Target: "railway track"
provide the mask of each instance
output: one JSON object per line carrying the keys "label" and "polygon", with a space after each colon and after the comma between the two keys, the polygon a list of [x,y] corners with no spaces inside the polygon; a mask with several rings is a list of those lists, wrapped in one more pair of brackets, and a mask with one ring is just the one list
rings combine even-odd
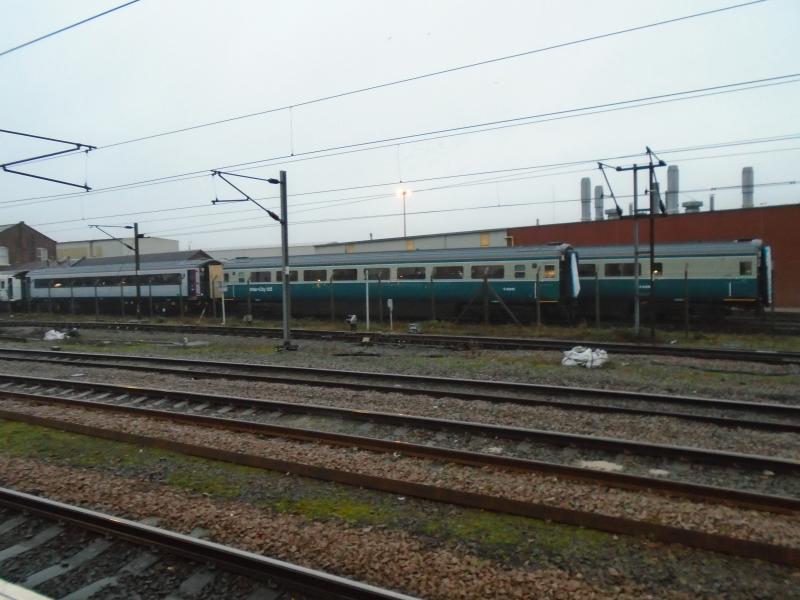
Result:
{"label": "railway track", "polygon": [[[228,450],[224,441],[218,446],[203,446],[171,435],[167,438],[128,432],[122,428],[97,426],[71,421],[62,413],[56,418],[5,410],[0,410],[0,417],[78,433],[212,459],[388,492],[394,495],[411,496],[441,502],[546,520],[671,543],[678,543],[698,548],[800,567],[800,549],[775,543],[745,539],[680,525],[671,525],[539,503],[396,479],[266,457],[260,451],[250,454]],[[485,455],[393,441],[302,431],[280,431],[275,427],[227,417],[223,419],[197,414],[206,410],[198,407],[188,413],[176,413],[164,408],[161,397],[161,408],[115,407],[133,414],[155,416],[179,422],[214,426],[236,431],[264,433],[351,446],[358,445],[373,450],[422,456],[439,461],[451,461],[481,466],[490,465],[523,471],[532,468],[570,478],[580,469],[503,457]],[[678,482],[655,480],[611,473],[584,473],[584,478],[630,489],[659,490],[667,494],[781,513],[796,514],[800,508],[800,500]],[[73,405],[111,408],[100,400],[87,400],[83,393],[81,398],[65,402]],[[20,397],[45,400],[46,396],[33,390]],[[140,406],[141,390],[126,389],[137,396],[132,401]]]}
{"label": "railway track", "polygon": [[299,367],[112,354],[0,348],[0,360],[63,364],[79,367],[114,368],[211,379],[228,378],[295,385],[309,385],[424,396],[434,399],[443,396],[461,399],[532,406],[547,406],[573,411],[676,418],[734,428],[738,427],[756,430],[800,433],[800,405],[744,401],[553,385],[492,381]]}
{"label": "railway track", "polygon": [[232,600],[288,600],[292,598],[307,600],[337,599],[344,600],[412,600],[409,596],[193,537],[172,532],[147,524],[132,521],[0,487],[0,569],[4,578],[25,588],[40,591],[50,597],[66,600],[86,600],[95,595],[113,593],[118,597],[211,597],[216,589]]}
{"label": "railway track", "polygon": [[[772,510],[800,510],[800,462],[793,460],[566,433],[325,406],[89,382],[0,374],[0,395],[23,401],[40,400],[52,403],[109,410],[191,424],[390,453],[396,453],[458,463],[528,472],[553,473],[576,479],[616,484],[633,489],[653,489],[689,497],[736,503]],[[609,473],[573,465],[581,460],[614,461],[623,465],[628,473]],[[17,419],[18,411],[0,408],[0,417]],[[669,476],[655,477],[648,475],[656,468]],[[707,485],[715,481],[728,482],[727,486]],[[773,474],[764,479],[764,471]]]}
{"label": "railway track", "polygon": [[[378,333],[313,330],[300,329],[291,331],[294,339],[333,340],[359,343],[366,334],[374,344],[416,345],[461,349],[479,348],[501,350],[545,350],[562,351],[578,346],[600,346],[612,353],[671,356],[778,364],[800,365],[800,352],[788,352],[675,346],[579,340],[562,340],[538,338],[519,338],[422,334]],[[49,327],[121,330],[190,334],[227,335],[258,337],[279,337],[283,334],[279,328],[258,328],[161,324],[125,322],[13,321],[3,321],[8,326]]]}

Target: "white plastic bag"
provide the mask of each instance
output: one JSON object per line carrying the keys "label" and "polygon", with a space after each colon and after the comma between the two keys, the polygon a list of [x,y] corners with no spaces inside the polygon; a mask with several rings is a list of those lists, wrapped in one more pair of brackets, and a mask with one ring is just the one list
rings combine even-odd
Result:
{"label": "white plastic bag", "polygon": [[606,351],[601,349],[593,349],[579,346],[563,352],[564,356],[562,363],[563,366],[582,366],[588,368],[598,368],[608,361],[608,355]]}
{"label": "white plastic bag", "polygon": [[55,330],[48,330],[44,335],[43,340],[48,341],[64,340],[66,336],[65,333]]}

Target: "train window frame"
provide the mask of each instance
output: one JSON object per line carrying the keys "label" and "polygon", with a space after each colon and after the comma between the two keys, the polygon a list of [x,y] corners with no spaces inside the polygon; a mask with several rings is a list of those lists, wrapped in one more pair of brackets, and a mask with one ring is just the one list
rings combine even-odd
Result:
{"label": "train window frame", "polygon": [[514,279],[524,279],[526,275],[526,266],[523,264],[514,264]]}
{"label": "train window frame", "polygon": [[482,264],[480,265],[473,265],[471,268],[471,279],[505,279],[505,265],[501,264]]}
{"label": "train window frame", "polygon": [[427,268],[423,266],[408,266],[404,267],[397,267],[397,280],[425,280],[427,277]]}
{"label": "train window frame", "polygon": [[545,264],[543,271],[543,279],[555,279],[557,276],[557,269],[555,264]]}
{"label": "train window frame", "polygon": [[597,272],[597,263],[579,263],[578,268],[579,278],[584,277],[596,277],[598,273]]}
{"label": "train window frame", "polygon": [[749,261],[739,261],[739,276],[745,277],[752,276],[753,272],[753,268],[752,261],[748,260]]}
{"label": "train window frame", "polygon": [[317,283],[321,282],[326,281],[328,276],[327,269],[303,269],[303,282],[313,282]]}
{"label": "train window frame", "polygon": [[[604,277],[634,277],[634,262],[615,262],[613,263],[605,263],[604,268]],[[641,263],[638,263],[638,268],[639,274],[641,277]]]}
{"label": "train window frame", "polygon": [[371,281],[386,281],[390,280],[390,268],[386,267],[374,267],[370,268],[365,268],[367,279]]}
{"label": "train window frame", "polygon": [[[290,283],[298,281],[298,271],[293,269],[294,270],[290,270],[290,274],[289,279]],[[280,270],[276,272],[276,282],[283,282],[283,272]]]}
{"label": "train window frame", "polygon": [[332,269],[331,281],[358,281],[358,268],[340,268],[338,269]]}
{"label": "train window frame", "polygon": [[432,267],[431,278],[435,280],[460,280],[464,278],[464,269],[462,265],[440,265]]}
{"label": "train window frame", "polygon": [[251,283],[270,283],[272,279],[272,271],[251,271],[249,281]]}

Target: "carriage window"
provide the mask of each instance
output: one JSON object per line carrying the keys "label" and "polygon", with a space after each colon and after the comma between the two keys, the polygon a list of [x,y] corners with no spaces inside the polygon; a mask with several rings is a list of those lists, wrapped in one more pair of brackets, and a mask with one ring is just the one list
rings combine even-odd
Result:
{"label": "carriage window", "polygon": [[318,282],[327,280],[327,271],[324,269],[308,269],[303,271],[303,281],[314,281]]}
{"label": "carriage window", "polygon": [[369,280],[375,280],[386,281],[390,279],[390,268],[367,268],[367,276]]}
{"label": "carriage window", "polygon": [[514,268],[515,275],[514,275],[516,279],[523,279],[525,276],[525,266],[524,264],[522,265],[515,265]]}
{"label": "carriage window", "polygon": [[659,262],[655,262],[654,264],[653,262],[653,274],[658,276],[663,275],[663,263]]}
{"label": "carriage window", "polygon": [[223,274],[223,278],[224,282],[228,282],[230,274],[226,272],[226,273]]}
{"label": "carriage window", "polygon": [[739,266],[740,276],[748,276],[752,275],[752,262],[748,261],[740,261]]}
{"label": "carriage window", "polygon": [[504,276],[504,265],[480,265],[471,267],[471,279],[482,279],[485,277],[488,279],[502,279]]}
{"label": "carriage window", "polygon": [[250,279],[250,283],[254,283],[271,282],[271,271],[255,271],[251,272]]}
{"label": "carriage window", "polygon": [[[298,271],[296,270],[291,270],[290,273],[290,281],[297,281],[298,279]],[[282,281],[283,276],[283,272],[281,271],[277,271],[276,274],[276,281]]]}
{"label": "carriage window", "polygon": [[397,270],[397,275],[398,279],[417,279],[417,280],[426,278],[426,271],[425,267],[399,267]]}
{"label": "carriage window", "polygon": [[597,273],[596,264],[588,263],[579,263],[579,277],[595,277]]}
{"label": "carriage window", "polygon": [[556,266],[552,264],[546,264],[544,267],[544,279],[552,279],[556,278]]}
{"label": "carriage window", "polygon": [[332,274],[332,281],[353,281],[357,280],[357,269],[333,269]]}
{"label": "carriage window", "polygon": [[[634,263],[607,263],[605,266],[605,276],[610,277],[630,277],[634,276]],[[641,264],[639,264],[639,273],[641,276]]]}
{"label": "carriage window", "polygon": [[463,267],[459,266],[440,266],[438,267],[433,267],[432,275],[433,279],[463,279]]}

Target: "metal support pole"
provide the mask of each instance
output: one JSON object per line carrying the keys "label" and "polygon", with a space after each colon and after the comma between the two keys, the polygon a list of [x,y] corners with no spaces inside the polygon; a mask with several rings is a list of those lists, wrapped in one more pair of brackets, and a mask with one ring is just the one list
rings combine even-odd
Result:
{"label": "metal support pole", "polygon": [[332,322],[335,322],[336,317],[335,316],[335,304],[334,283],[333,274],[331,273],[329,284],[330,288],[330,318]]}
{"label": "metal support pole", "polygon": [[[148,291],[149,311],[149,315],[152,320],[154,314],[154,310],[152,290],[152,276],[148,280]],[[137,285],[137,291],[138,289],[138,283]],[[137,301],[138,303],[138,298]]]}
{"label": "metal support pole", "polygon": [[224,282],[220,282],[221,300],[221,309],[222,319],[221,324],[226,326],[226,315],[225,298],[226,286]]}
{"label": "metal support pole", "polygon": [[380,275],[378,275],[378,299],[379,315],[379,319],[382,326],[384,322],[383,294],[382,296],[382,281]]}
{"label": "metal support pole", "polygon": [[124,297],[124,281],[120,281],[120,300],[121,316],[123,317],[125,316]]}
{"label": "metal support pole", "polygon": [[140,267],[140,254],[139,237],[138,223],[134,223],[134,244],[135,266],[136,297],[136,318],[141,319],[141,292],[139,275]]}
{"label": "metal support pole", "polygon": [[369,331],[370,329],[370,305],[369,284],[368,269],[364,268],[365,286],[365,314],[366,330]]}
{"label": "metal support pole", "polygon": [[431,272],[430,282],[431,290],[431,297],[430,295],[431,303],[431,320],[435,321],[437,319],[436,314],[436,301],[433,275]]}
{"label": "metal support pole", "polygon": [[75,314],[74,287],[74,280],[70,282],[70,314],[73,315]]}
{"label": "metal support pole", "polygon": [[184,297],[183,290],[183,282],[186,276],[183,272],[181,275],[181,282],[179,285],[178,294],[179,308],[179,312],[181,320],[184,318],[184,308],[183,295]]}
{"label": "metal support pole", "polygon": [[654,189],[655,175],[652,155],[650,155],[649,168],[649,182],[650,202],[649,223],[650,227],[649,236],[650,249],[649,278],[649,298],[648,302],[650,323],[650,333],[651,341],[655,341],[655,300],[656,300],[654,287],[655,283],[654,271],[655,259],[655,213],[657,209],[656,195]]}
{"label": "metal support pole", "polygon": [[100,310],[99,309],[99,303],[98,292],[97,288],[98,280],[94,280],[94,294],[95,316],[99,317]]}
{"label": "metal support pole", "polygon": [[217,302],[216,298],[217,294],[217,282],[220,278],[216,277],[212,278],[211,285],[211,290],[210,297],[211,295],[212,312],[212,316],[215,320],[217,317]]}
{"label": "metal support pole", "polygon": [[288,253],[288,231],[287,188],[287,176],[286,171],[280,171],[280,183],[281,217],[282,265],[283,269],[282,302],[282,329],[283,336],[282,345],[284,349],[291,349],[290,332],[289,324],[291,316],[290,273]]}
{"label": "metal support pole", "polygon": [[537,332],[541,325],[541,315],[540,292],[540,273],[538,267],[537,267],[536,271],[534,293],[535,297],[536,317]]}
{"label": "metal support pole", "polygon": [[484,274],[483,283],[483,310],[484,324],[487,325],[489,324],[489,299],[488,280],[488,276]]}
{"label": "metal support pole", "polygon": [[253,320],[252,309],[251,284],[250,278],[248,276],[247,287],[247,313],[248,317],[247,321],[249,325],[252,325]]}
{"label": "metal support pole", "polygon": [[687,337],[689,336],[690,328],[689,294],[688,271],[688,263],[685,264],[684,279],[684,317],[685,333]]}
{"label": "metal support pole", "polygon": [[406,200],[407,190],[404,189],[402,192],[403,204],[403,237],[405,238],[407,237],[406,224]]}
{"label": "metal support pole", "polygon": [[634,333],[637,337],[640,332],[640,312],[639,253],[639,231],[638,208],[638,172],[637,165],[633,164],[633,204],[634,208],[633,221],[634,257],[633,271],[634,273]]}

